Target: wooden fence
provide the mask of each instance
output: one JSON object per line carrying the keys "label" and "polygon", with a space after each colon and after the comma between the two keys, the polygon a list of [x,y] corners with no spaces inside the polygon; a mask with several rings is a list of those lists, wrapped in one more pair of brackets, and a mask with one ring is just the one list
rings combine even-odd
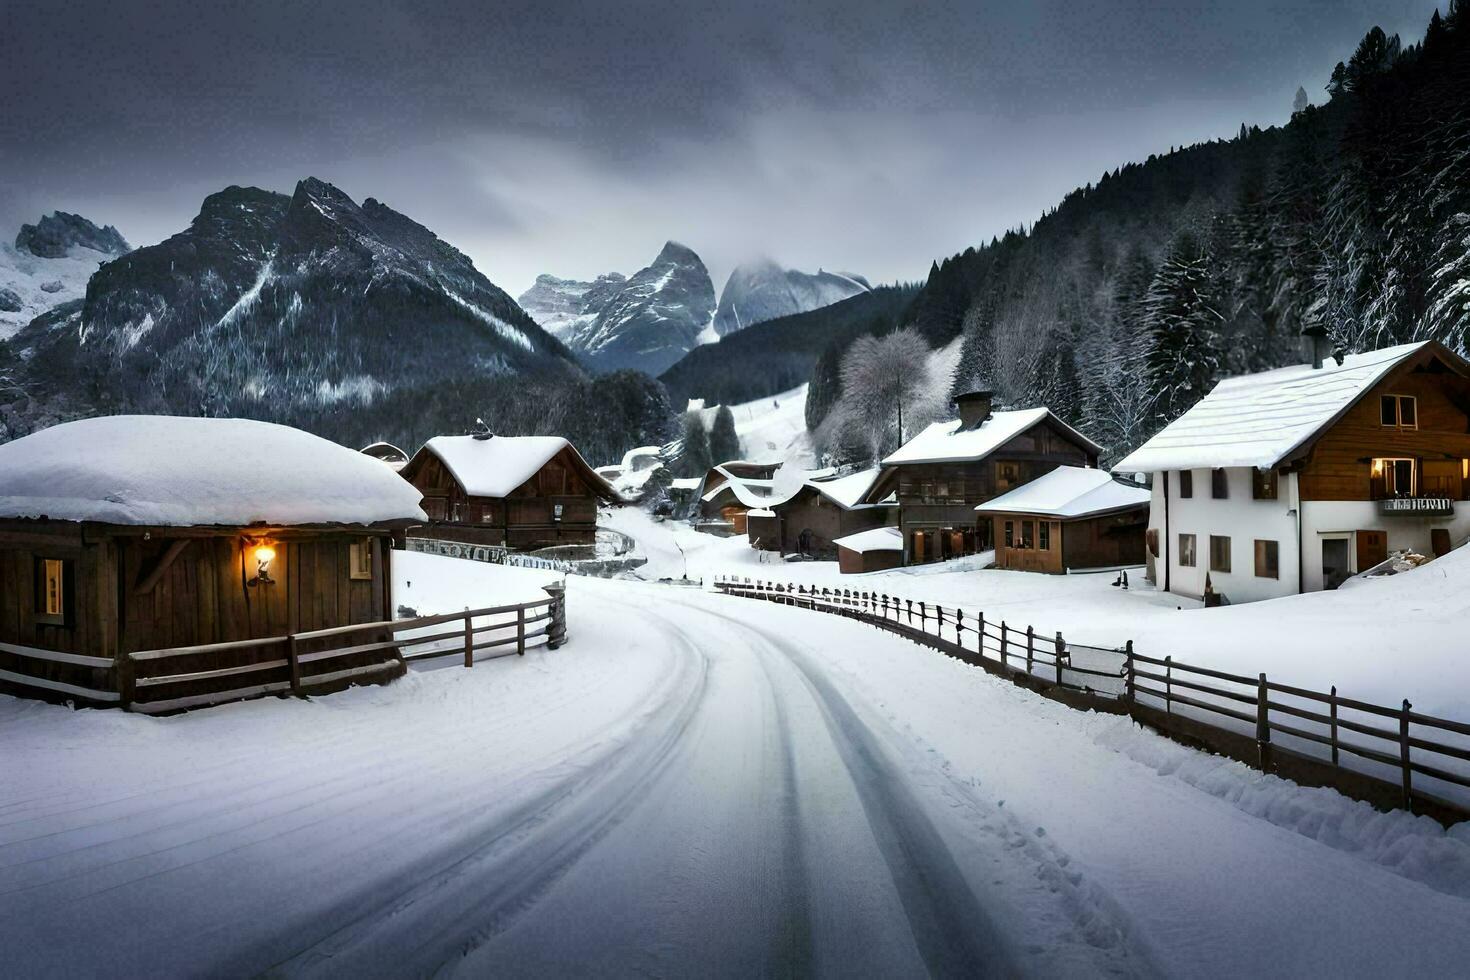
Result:
{"label": "wooden fence", "polygon": [[41,663],[62,663],[91,668],[92,686],[68,684],[16,671],[0,670],[0,680],[101,705],[119,705],[138,712],[161,713],[273,694],[309,695],[339,689],[359,682],[377,682],[401,675],[410,661],[462,655],[464,666],[496,657],[524,654],[527,649],[542,645],[555,649],[566,641],[565,597],[560,587],[552,587],[545,599],[412,619],[375,622],[222,643],[128,652],[120,662],[0,643],[0,652]]}
{"label": "wooden fence", "polygon": [[1470,724],[1416,713],[1407,700],[1393,708],[1339,696],[1336,687],[1325,693],[1270,681],[1265,673],[1250,677],[1137,653],[1131,642],[1112,648],[1073,643],[1054,631],[1050,633],[946,606],[874,592],[723,578],[714,581],[719,592],[855,618],[926,645],[1076,708],[1127,715],[1184,744],[1213,751],[1306,785],[1328,786],[1384,809],[1399,807],[1431,816],[1447,825],[1470,818]]}

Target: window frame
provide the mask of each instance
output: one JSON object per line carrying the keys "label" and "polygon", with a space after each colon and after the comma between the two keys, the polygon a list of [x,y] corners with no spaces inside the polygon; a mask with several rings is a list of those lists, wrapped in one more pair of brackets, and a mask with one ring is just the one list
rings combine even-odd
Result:
{"label": "window frame", "polygon": [[[1403,497],[1413,498],[1419,494],[1420,472],[1419,460],[1415,457],[1397,456],[1399,457],[1374,457],[1370,464],[1370,490],[1372,494],[1380,494],[1374,499],[1397,499]],[[1410,486],[1407,494],[1400,494],[1390,487],[1390,479],[1397,471],[1397,463],[1409,463]],[[1375,475],[1375,469],[1380,471]]]}
{"label": "window frame", "polygon": [[1015,538],[1014,529],[1014,521],[1008,520],[1004,522],[1004,546],[1009,549],[1014,548],[1014,543]]}
{"label": "window frame", "polygon": [[[1254,539],[1254,575],[1258,578],[1280,579],[1280,565],[1279,542],[1271,539]],[[1263,570],[1263,564],[1271,565],[1269,572]],[[1263,556],[1269,556],[1269,563],[1263,563]]]}
{"label": "window frame", "polygon": [[[1213,573],[1230,574],[1232,569],[1232,542],[1229,536],[1210,534],[1209,539],[1209,570]],[[1223,542],[1223,563],[1216,560],[1221,556],[1217,554],[1217,546],[1218,542]]]}
{"label": "window frame", "polygon": [[[75,589],[75,564],[72,559],[45,555],[36,555],[34,566],[33,597],[32,615],[36,625],[53,626],[72,629],[75,625],[74,607]],[[59,606],[57,613],[48,611],[47,595],[50,578],[49,566],[53,564],[57,567],[57,578]]]}
{"label": "window frame", "polygon": [[1020,548],[1023,550],[1034,550],[1035,542],[1035,521],[1022,519],[1021,523],[1021,539]]}
{"label": "window frame", "polygon": [[1046,521],[1040,521],[1038,529],[1038,549],[1044,551],[1051,551],[1051,537],[1050,530],[1052,522]]}
{"label": "window frame", "polygon": [[1279,475],[1274,467],[1265,469],[1252,468],[1252,496],[1254,500],[1273,501],[1279,499]]}
{"label": "window frame", "polygon": [[[1418,430],[1417,396],[1387,393],[1380,395],[1380,425],[1385,428],[1393,428],[1414,431]],[[1409,405],[1412,421],[1404,422],[1404,406]],[[1385,416],[1392,413],[1393,421],[1385,421]],[[1392,405],[1392,412],[1385,411]]]}
{"label": "window frame", "polygon": [[[1197,540],[1195,534],[1182,532],[1177,535],[1178,563],[1181,568],[1197,568]],[[1187,555],[1189,561],[1185,560]]]}
{"label": "window frame", "polygon": [[373,538],[355,538],[349,542],[349,548],[348,575],[349,581],[370,581],[374,578],[373,557]]}

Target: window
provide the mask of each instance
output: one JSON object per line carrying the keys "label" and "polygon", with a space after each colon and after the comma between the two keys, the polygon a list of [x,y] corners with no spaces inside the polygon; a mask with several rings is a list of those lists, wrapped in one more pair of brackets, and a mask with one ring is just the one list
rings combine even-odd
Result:
{"label": "window", "polygon": [[71,626],[72,563],[68,560],[52,558],[38,558],[36,562],[34,609],[35,621],[40,624]]}
{"label": "window", "polygon": [[1417,490],[1416,477],[1416,461],[1411,458],[1374,458],[1371,464],[1370,476],[1372,496],[1376,499],[1414,496]]}
{"label": "window", "polygon": [[1021,543],[1020,547],[1023,549],[1030,549],[1034,547],[1034,521],[1021,521]]}
{"label": "window", "polygon": [[373,543],[371,539],[358,539],[351,542],[349,548],[349,579],[354,580],[369,580],[373,579],[372,556]]}
{"label": "window", "polygon": [[1383,395],[1380,399],[1381,424],[1386,427],[1417,429],[1417,409],[1415,396]]}
{"label": "window", "polygon": [[1179,472],[1179,495],[1181,499],[1190,499],[1193,495],[1193,472],[1190,470],[1184,470]]}
{"label": "window", "polygon": [[1212,484],[1212,497],[1215,499],[1228,499],[1228,485],[1226,473],[1225,469],[1214,469],[1211,474]]}
{"label": "window", "polygon": [[997,489],[1003,492],[1018,484],[1020,480],[1019,469],[1019,464],[1012,462],[1000,462],[996,466]]}
{"label": "window", "polygon": [[1229,573],[1231,569],[1231,539],[1227,536],[1210,535],[1210,571],[1215,572]]}
{"label": "window", "polygon": [[1460,499],[1462,486],[1462,460],[1425,460],[1423,464],[1422,490],[1426,496]]}
{"label": "window", "polygon": [[1279,554],[1278,541],[1256,539],[1254,543],[1255,553],[1255,576],[1274,579],[1279,579]]}
{"label": "window", "polygon": [[564,505],[560,503],[553,504],[553,520],[559,522],[563,519],[564,509]]}
{"label": "window", "polygon": [[1051,523],[1043,521],[1039,526],[1039,546],[1041,550],[1050,551],[1050,531]]}
{"label": "window", "polygon": [[1278,475],[1276,469],[1253,469],[1252,474],[1252,486],[1253,500],[1275,500],[1278,496]]}
{"label": "window", "polygon": [[1004,523],[1004,544],[1006,548],[1010,548],[1014,547],[1014,524],[1011,520]]}
{"label": "window", "polygon": [[1181,567],[1196,567],[1196,555],[1195,551],[1196,537],[1192,534],[1179,534],[1178,539],[1179,563]]}

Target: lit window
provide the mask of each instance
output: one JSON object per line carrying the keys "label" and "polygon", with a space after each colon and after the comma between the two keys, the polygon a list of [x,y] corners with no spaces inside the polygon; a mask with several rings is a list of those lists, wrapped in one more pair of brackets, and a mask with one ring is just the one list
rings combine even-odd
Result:
{"label": "lit window", "polygon": [[1417,429],[1417,409],[1415,396],[1383,395],[1380,399],[1381,424],[1386,427]]}
{"label": "lit window", "polygon": [[372,543],[370,539],[360,539],[352,541],[349,548],[349,577],[353,580],[371,580],[373,576],[372,565]]}
{"label": "lit window", "polygon": [[39,558],[36,563],[35,621],[39,623],[51,625],[69,625],[67,616],[69,601],[70,575],[69,562],[63,559]]}
{"label": "lit window", "polygon": [[1415,496],[1417,491],[1417,472],[1416,461],[1411,458],[1376,458],[1372,460],[1370,474],[1372,495],[1376,499]]}
{"label": "lit window", "polygon": [[1196,537],[1192,534],[1179,534],[1178,539],[1179,563],[1181,567],[1196,567],[1196,555],[1195,551]]}

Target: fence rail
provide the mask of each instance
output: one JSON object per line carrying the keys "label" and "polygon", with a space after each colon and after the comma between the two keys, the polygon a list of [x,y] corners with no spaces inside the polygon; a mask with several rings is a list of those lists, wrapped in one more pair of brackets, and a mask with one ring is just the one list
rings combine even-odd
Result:
{"label": "fence rail", "polygon": [[1264,672],[1253,677],[1136,653],[1131,641],[1116,649],[1068,642],[1058,630],[1050,633],[956,608],[869,591],[723,578],[713,583],[719,592],[858,619],[981,667],[1073,707],[1126,714],[1176,740],[1222,753],[1260,769],[1311,785],[1326,785],[1384,808],[1399,807],[1430,815],[1447,824],[1470,818],[1470,754],[1470,724],[1414,712],[1407,699],[1397,708],[1341,697],[1335,687],[1325,693],[1270,681]]}

